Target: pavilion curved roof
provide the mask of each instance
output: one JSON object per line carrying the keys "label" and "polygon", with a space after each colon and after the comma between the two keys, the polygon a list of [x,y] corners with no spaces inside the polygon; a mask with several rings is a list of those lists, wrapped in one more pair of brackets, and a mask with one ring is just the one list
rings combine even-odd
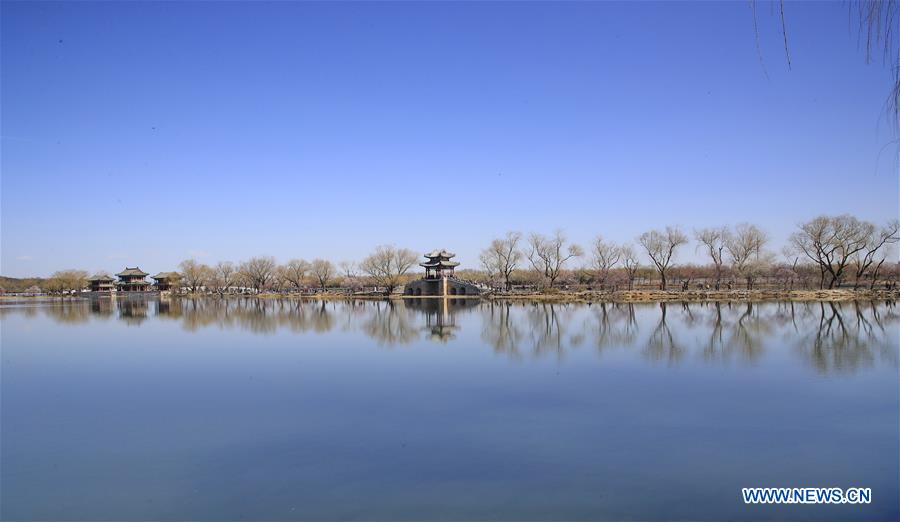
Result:
{"label": "pavilion curved roof", "polygon": [[110,282],[114,281],[114,278],[108,275],[102,274],[97,274],[87,279],[87,281],[91,281]]}
{"label": "pavilion curved roof", "polygon": [[121,272],[116,274],[116,276],[136,276],[147,277],[148,273],[142,271],[139,267],[135,267],[131,268],[127,267]]}
{"label": "pavilion curved roof", "polygon": [[425,257],[430,258],[450,258],[455,257],[455,253],[452,253],[444,249],[436,249],[431,252],[424,255]]}
{"label": "pavilion curved roof", "polygon": [[168,272],[161,272],[151,277],[154,279],[171,279],[180,278],[180,274],[177,272],[172,271]]}

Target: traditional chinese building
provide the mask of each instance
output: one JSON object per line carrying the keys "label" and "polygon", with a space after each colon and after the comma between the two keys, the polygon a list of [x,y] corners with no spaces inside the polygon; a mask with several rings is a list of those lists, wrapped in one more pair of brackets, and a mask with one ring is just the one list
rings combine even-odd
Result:
{"label": "traditional chinese building", "polygon": [[460,263],[449,260],[456,255],[443,249],[424,254],[428,261],[419,264],[426,269],[425,279],[440,279],[444,277],[453,277],[455,268]]}
{"label": "traditional chinese building", "polygon": [[484,291],[481,287],[473,283],[456,278],[453,270],[460,264],[451,260],[456,255],[443,249],[431,251],[423,256],[428,259],[419,265],[425,269],[425,277],[404,286],[403,293],[408,296],[478,296]]}
{"label": "traditional chinese building", "polygon": [[126,266],[125,270],[115,275],[119,278],[117,285],[118,290],[122,292],[145,292],[150,290],[150,285],[145,279],[149,274],[143,271],[138,267],[130,268]]}
{"label": "traditional chinese building", "polygon": [[179,273],[175,272],[161,272],[151,277],[154,281],[153,285],[157,291],[168,291],[173,289],[173,288],[177,290],[179,282],[181,277]]}
{"label": "traditional chinese building", "polygon": [[115,279],[109,275],[99,274],[86,279],[89,285],[89,290],[92,292],[111,292],[115,290]]}

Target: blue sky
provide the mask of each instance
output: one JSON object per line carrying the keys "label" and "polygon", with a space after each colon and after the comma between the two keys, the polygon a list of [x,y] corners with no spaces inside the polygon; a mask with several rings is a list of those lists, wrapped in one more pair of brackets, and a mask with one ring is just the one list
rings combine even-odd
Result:
{"label": "blue sky", "polygon": [[[476,266],[478,251],[507,230],[550,233],[558,227],[585,246],[598,234],[628,242],[646,229],[672,224],[692,228],[750,221],[769,231],[776,251],[797,223],[823,213],[851,213],[880,223],[898,215],[898,180],[883,106],[892,78],[880,60],[867,65],[843,3],[786,3],[792,70],[787,69],[777,12],[764,2],[758,6],[762,65],[758,57],[748,2],[658,3],[323,3],[203,2],[65,3],[4,1],[0,6],[2,37],[0,95],[2,147],[2,275],[45,275],[62,268],[118,270],[136,264],[151,272],[173,269],[184,258],[239,261],[253,255],[358,260],[379,244],[391,243],[423,252],[439,246],[456,251],[463,266]],[[691,245],[679,257],[683,261],[698,259]]]}

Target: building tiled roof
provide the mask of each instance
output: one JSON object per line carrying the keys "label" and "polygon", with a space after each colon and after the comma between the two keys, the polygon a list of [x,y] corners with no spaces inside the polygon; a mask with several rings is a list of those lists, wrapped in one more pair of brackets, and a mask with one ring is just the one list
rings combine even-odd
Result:
{"label": "building tiled roof", "polygon": [[425,254],[425,257],[430,258],[451,258],[455,256],[455,254],[448,251],[444,249],[437,249]]}
{"label": "building tiled roof", "polygon": [[114,278],[108,275],[97,274],[87,279],[87,281],[111,282],[114,281]]}
{"label": "building tiled roof", "polygon": [[138,267],[131,268],[127,267],[123,271],[115,275],[120,276],[134,276],[147,277],[148,273],[144,272]]}
{"label": "building tiled roof", "polygon": [[168,272],[161,272],[151,277],[156,280],[165,279],[175,279],[181,277],[179,273],[172,271]]}

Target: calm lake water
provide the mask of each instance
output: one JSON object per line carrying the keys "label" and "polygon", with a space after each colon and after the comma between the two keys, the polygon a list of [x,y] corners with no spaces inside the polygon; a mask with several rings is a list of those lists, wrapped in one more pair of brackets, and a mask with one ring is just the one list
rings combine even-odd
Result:
{"label": "calm lake water", "polygon": [[[260,300],[109,300],[2,304],[0,516],[3,520],[409,520],[899,520],[900,516],[900,386],[898,362],[900,310],[890,303],[827,303],[586,305],[502,304],[475,301],[315,302]],[[740,489],[749,486],[871,487],[871,505],[743,505]]]}

